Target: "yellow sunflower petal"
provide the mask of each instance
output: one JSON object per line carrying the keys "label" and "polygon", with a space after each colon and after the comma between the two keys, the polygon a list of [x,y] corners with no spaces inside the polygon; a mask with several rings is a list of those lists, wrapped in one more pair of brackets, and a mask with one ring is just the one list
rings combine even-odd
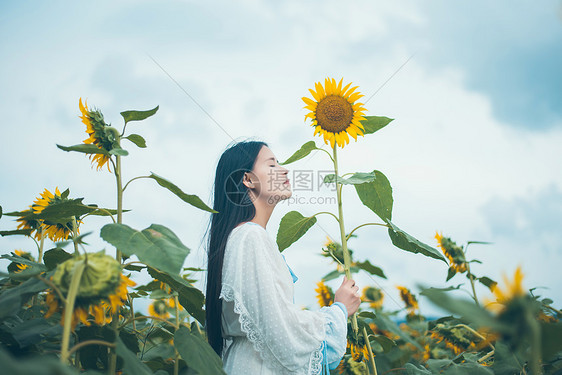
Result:
{"label": "yellow sunflower petal", "polygon": [[316,102],[311,99],[307,97],[302,97],[302,100],[308,105],[315,105],[316,107],[317,103],[318,102]]}
{"label": "yellow sunflower petal", "polygon": [[313,90],[311,89],[309,89],[310,92],[316,101],[320,101],[320,99],[321,99],[319,94]]}

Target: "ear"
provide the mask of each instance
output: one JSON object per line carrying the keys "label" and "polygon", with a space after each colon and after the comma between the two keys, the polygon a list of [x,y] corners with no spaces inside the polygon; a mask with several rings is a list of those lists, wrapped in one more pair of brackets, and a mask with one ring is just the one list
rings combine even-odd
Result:
{"label": "ear", "polygon": [[245,172],[242,182],[247,188],[252,189],[256,186],[254,184],[255,180],[255,177],[251,176],[250,175],[248,172]]}

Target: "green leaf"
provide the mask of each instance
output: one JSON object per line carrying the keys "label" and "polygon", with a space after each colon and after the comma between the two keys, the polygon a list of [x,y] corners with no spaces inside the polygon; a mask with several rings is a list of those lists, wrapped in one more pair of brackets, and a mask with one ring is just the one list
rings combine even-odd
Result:
{"label": "green leaf", "polygon": [[470,301],[463,299],[454,298],[450,296],[445,292],[434,288],[429,288],[419,287],[424,290],[421,293],[436,305],[448,311],[463,317],[468,321],[472,322],[478,326],[484,326],[504,332],[512,332],[515,327],[511,327],[498,321],[490,312]]}
{"label": "green leaf", "polygon": [[[0,361],[2,368],[2,374],[17,375],[27,375],[31,374],[36,375],[78,375],[79,373],[73,368],[67,365],[61,363],[59,359],[54,356],[44,355],[26,356],[23,358],[15,358],[3,350],[3,345],[0,349]],[[88,375],[85,372],[84,375]]]}
{"label": "green leaf", "polygon": [[2,217],[3,209],[2,211],[2,206],[0,206],[0,218]]}
{"label": "green leaf", "polygon": [[191,205],[200,209],[206,211],[213,213],[218,213],[218,212],[209,207],[196,195],[192,195],[184,193],[180,188],[171,182],[151,172],[151,175],[147,177],[154,179],[160,186],[161,186],[167,189],[173,193],[185,202],[191,204]]}
{"label": "green leaf", "polygon": [[453,267],[449,267],[447,276],[446,281],[448,281],[453,277],[456,275],[456,271]]}
{"label": "green leaf", "polygon": [[48,288],[48,286],[42,281],[36,278],[32,278],[10,289],[6,290],[0,294],[0,319],[14,315],[18,312],[23,304],[32,296]]}
{"label": "green leaf", "polygon": [[5,254],[0,257],[2,259],[8,259],[14,263],[23,264],[28,267],[22,270],[13,271],[9,265],[8,269],[9,273],[9,277],[15,280],[25,280],[33,276],[39,275],[47,270],[45,265],[36,262],[20,256],[16,255],[11,255]]}
{"label": "green leaf", "polygon": [[33,230],[34,229],[23,229],[19,230],[3,231],[0,231],[0,236],[5,236],[18,235],[24,235],[29,236]]}
{"label": "green leaf", "polygon": [[156,106],[156,107],[150,110],[140,111],[136,110],[132,110],[124,111],[120,113],[124,119],[126,125],[128,122],[135,121],[140,121],[145,119],[155,114],[159,108],[159,106]]}
{"label": "green leaf", "polygon": [[223,364],[221,359],[206,341],[197,336],[191,334],[189,330],[186,327],[182,326],[174,333],[174,345],[177,350],[189,368],[194,370],[200,375],[207,375],[226,374],[223,369]]}
{"label": "green leaf", "polygon": [[[338,176],[337,182],[341,184],[348,185],[354,185],[361,184],[374,181],[376,177],[374,172],[370,172],[366,173],[362,172],[355,172],[352,176],[348,178],[344,178],[340,176]],[[336,183],[336,174],[329,174],[324,176],[323,182],[327,184],[328,183]]]}
{"label": "green leaf", "polygon": [[445,259],[438,250],[416,239],[405,232],[393,224],[390,220],[386,220],[386,222],[389,226],[388,232],[390,237],[393,244],[399,248],[413,253],[420,253],[426,256],[441,260],[447,263]]}
{"label": "green leaf", "polygon": [[374,312],[370,311],[363,311],[358,314],[359,317],[364,318],[374,319],[376,318],[376,314]]}
{"label": "green leaf", "polygon": [[362,203],[384,220],[386,219],[391,220],[392,216],[393,199],[392,194],[392,188],[388,180],[384,174],[378,170],[374,170],[372,173],[376,177],[373,181],[360,184],[354,185],[357,193]]}
{"label": "green leaf", "polygon": [[43,257],[43,260],[48,270],[54,269],[59,264],[71,258],[73,256],[62,249],[58,248],[54,248],[46,251]]}
{"label": "green leaf", "polygon": [[313,150],[319,150],[321,149],[317,148],[314,141],[309,141],[301,146],[301,148],[294,153],[291,157],[285,161],[281,163],[278,164],[283,165],[285,165],[290,164],[303,158],[310,154]]}
{"label": "green leaf", "polygon": [[497,282],[485,276],[477,278],[478,281],[487,287],[492,291],[497,284]]}
{"label": "green leaf", "polygon": [[110,243],[127,256],[136,255],[142,263],[168,273],[173,274],[179,274],[184,261],[190,250],[186,247],[172,231],[163,226],[155,224],[139,232],[123,224],[107,224],[101,230],[101,237],[106,241]]}
{"label": "green leaf", "polygon": [[109,151],[109,154],[113,155],[124,156],[128,156],[128,154],[129,154],[127,150],[120,148],[116,147],[118,148],[114,148]]}
{"label": "green leaf", "polygon": [[133,143],[140,148],[147,148],[145,139],[141,136],[137,134],[131,134],[126,137],[123,138],[126,139],[127,139]]}
{"label": "green leaf", "polygon": [[381,335],[378,335],[374,336],[374,340],[375,340],[380,344],[383,349],[385,353],[389,351],[394,347],[396,346],[396,343],[391,339],[385,336]]}
{"label": "green leaf", "polygon": [[123,268],[130,271],[139,272],[147,267],[146,266],[142,266],[132,265],[130,264],[126,266]]}
{"label": "green leaf", "polygon": [[203,293],[198,289],[189,284],[182,278],[176,275],[160,272],[152,268],[148,268],[149,274],[154,278],[169,285],[171,289],[178,293],[178,299],[180,303],[186,310],[193,317],[203,324],[205,324],[205,312],[203,311],[204,297]]}
{"label": "green leaf", "polygon": [[375,325],[379,328],[384,330],[389,331],[396,335],[400,337],[405,341],[413,345],[418,349],[423,350],[422,346],[416,341],[407,333],[401,330],[399,326],[387,316],[384,314],[378,314],[374,320]]}
{"label": "green leaf", "polygon": [[387,278],[384,273],[382,269],[378,267],[373,265],[367,260],[363,262],[355,262],[355,265],[359,268],[373,275],[375,275],[385,279]]}
{"label": "green leaf", "polygon": [[337,270],[334,270],[325,275],[322,279],[323,282],[329,281],[335,279],[341,275],[342,273]]}
{"label": "green leaf", "polygon": [[[31,213],[26,216],[33,220],[43,220],[57,223],[66,224],[71,220],[73,216],[79,217],[86,214],[92,214],[100,216],[108,216],[108,213],[103,211],[96,205],[87,205],[81,202],[85,198],[78,198],[59,202],[55,202],[47,206],[38,214]],[[114,210],[105,209],[111,213],[116,213],[116,211]],[[124,210],[126,213],[128,210]]]}
{"label": "green leaf", "polygon": [[120,338],[117,338],[116,352],[118,356],[122,358],[124,363],[122,375],[152,375],[153,373],[148,366],[139,359],[136,354],[130,351]]}
{"label": "green leaf", "polygon": [[66,146],[58,145],[57,143],[57,147],[62,150],[68,152],[73,151],[88,154],[96,154],[111,155],[104,149],[100,148],[93,144],[79,144],[71,146]]}
{"label": "green leaf", "polygon": [[411,363],[406,363],[404,366],[405,370],[406,370],[405,374],[408,375],[432,375],[433,373],[421,365],[417,366]]}
{"label": "green leaf", "polygon": [[363,116],[366,120],[361,121],[361,124],[364,128],[363,134],[371,134],[383,128],[395,119],[393,119],[382,116]]}
{"label": "green leaf", "polygon": [[280,252],[281,252],[302,237],[317,221],[316,216],[306,217],[302,216],[298,211],[290,211],[281,220],[276,240]]}
{"label": "green leaf", "polygon": [[436,290],[437,291],[445,292],[454,290],[458,290],[463,284],[460,284],[456,286],[455,287],[451,286],[444,288],[433,288],[433,287],[425,289],[420,292],[420,295],[425,295],[426,291],[430,291],[429,292]]}

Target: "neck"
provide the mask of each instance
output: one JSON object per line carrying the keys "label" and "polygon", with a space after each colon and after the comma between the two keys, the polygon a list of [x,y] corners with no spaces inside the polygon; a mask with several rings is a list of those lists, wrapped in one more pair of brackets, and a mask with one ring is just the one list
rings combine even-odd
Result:
{"label": "neck", "polygon": [[251,221],[262,226],[265,229],[273,211],[275,207],[276,203],[272,204],[269,203],[265,200],[259,198],[255,200],[254,199],[253,203],[255,207],[256,213],[254,217]]}

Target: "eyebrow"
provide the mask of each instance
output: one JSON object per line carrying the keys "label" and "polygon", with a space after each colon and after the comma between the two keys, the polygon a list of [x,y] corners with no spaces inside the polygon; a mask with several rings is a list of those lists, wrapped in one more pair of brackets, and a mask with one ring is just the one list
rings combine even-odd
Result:
{"label": "eyebrow", "polygon": [[277,161],[274,157],[269,157],[271,158],[266,159],[266,161],[272,160],[276,160],[278,163],[278,159]]}

